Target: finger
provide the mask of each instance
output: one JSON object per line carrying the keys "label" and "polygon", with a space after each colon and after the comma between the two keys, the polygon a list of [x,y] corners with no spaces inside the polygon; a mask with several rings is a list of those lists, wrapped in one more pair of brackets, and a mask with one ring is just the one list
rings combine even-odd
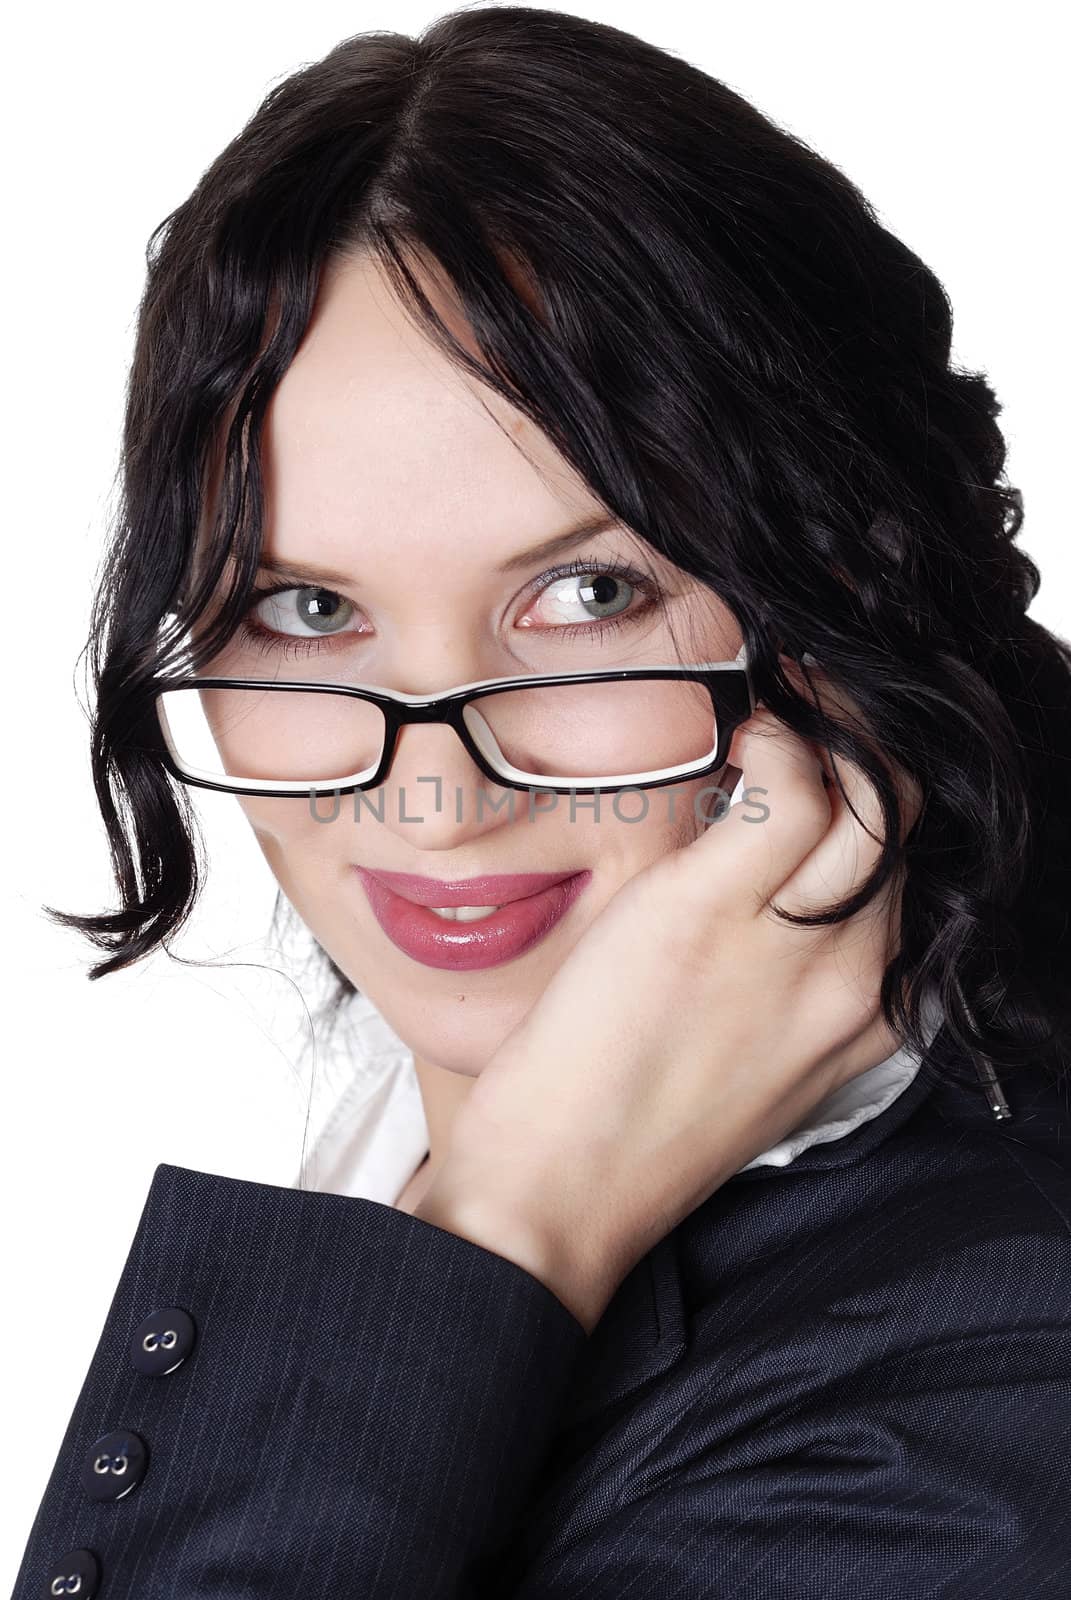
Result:
{"label": "finger", "polygon": [[[784,658],[786,675],[806,698],[812,701],[826,715],[838,721],[860,737],[878,757],[893,783],[901,813],[900,839],[904,838],[920,814],[923,798],[921,786],[910,774],[877,745],[873,731],[855,700],[841,685],[835,684],[815,662],[805,669],[790,658]],[[871,833],[883,828],[883,818],[876,794],[857,766],[853,766],[844,785],[861,815],[865,809]],[[823,745],[819,752],[828,773],[836,783],[836,768],[843,768],[846,758],[834,755]],[[840,801],[833,801],[839,812]]]}
{"label": "finger", "polygon": [[[885,836],[885,821],[877,789],[858,763],[822,747],[820,757],[833,782],[828,792],[832,816],[829,829],[784,888],[779,904],[790,910],[812,909],[841,900],[858,889],[874,869],[882,853]],[[917,817],[921,806],[921,790],[911,777],[877,749],[861,711],[846,691],[831,682],[818,667],[811,667],[804,692],[828,715],[834,716],[864,738],[892,780],[901,811],[901,840]],[[789,676],[795,676],[799,670],[794,663],[789,663]]]}
{"label": "finger", "polygon": [[[727,897],[740,897],[749,915],[761,910],[818,844],[831,822],[831,807],[822,780],[822,765],[815,750],[767,708],[761,706],[734,734],[730,750],[730,762],[741,770],[749,804],[732,805],[692,848],[707,848]],[[706,872],[699,876],[701,892],[710,890]]]}
{"label": "finger", "polygon": [[[859,765],[842,755],[831,758],[836,774],[835,786],[829,791],[832,819],[828,831],[785,887],[785,894],[827,904],[855,893],[875,870],[883,853],[886,836],[886,825],[877,789]],[[901,838],[907,829],[901,819]]]}

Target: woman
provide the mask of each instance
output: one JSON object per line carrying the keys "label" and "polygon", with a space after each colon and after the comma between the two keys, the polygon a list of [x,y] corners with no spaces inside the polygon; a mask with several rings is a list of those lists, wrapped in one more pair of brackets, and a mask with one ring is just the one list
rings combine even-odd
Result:
{"label": "woman", "polygon": [[429,1148],[386,1201],[158,1166],[114,1301],[26,1548],[15,1594],[404,1597],[1063,1596],[1071,1579],[1067,1063],[1071,656],[1025,612],[1037,588],[988,383],[949,365],[951,311],[939,283],[838,171],[709,76],[623,32],[561,13],[510,7],[444,15],[420,36],[358,35],[277,87],[154,238],[128,399],[122,515],[97,602],[95,770],[122,901],[113,913],[58,916],[105,950],[94,978],[140,960],[184,923],[198,892],[191,796],[204,786],[236,795],[280,887],[330,962],[340,1001],[365,999],[413,1053]]}

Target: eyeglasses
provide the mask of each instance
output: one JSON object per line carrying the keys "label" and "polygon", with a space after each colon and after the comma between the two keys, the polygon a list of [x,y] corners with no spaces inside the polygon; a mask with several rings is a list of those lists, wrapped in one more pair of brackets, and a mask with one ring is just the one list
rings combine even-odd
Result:
{"label": "eyeglasses", "polygon": [[725,766],[733,732],[756,708],[744,647],[732,661],[474,680],[433,698],[367,685],[194,676],[158,681],[154,693],[162,745],[157,752],[169,772],[187,784],[228,793],[274,797],[344,794],[377,788],[389,773],[400,729],[410,723],[443,723],[453,728],[482,774],[505,787],[567,793],[656,787],[704,776]]}

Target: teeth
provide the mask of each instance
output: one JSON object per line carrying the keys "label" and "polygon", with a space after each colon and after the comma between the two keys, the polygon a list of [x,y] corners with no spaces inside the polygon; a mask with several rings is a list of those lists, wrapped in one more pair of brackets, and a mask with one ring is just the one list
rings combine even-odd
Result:
{"label": "teeth", "polygon": [[491,915],[501,907],[495,906],[459,906],[442,908],[430,907],[436,915],[445,920],[452,920],[462,922],[471,922],[480,920]]}

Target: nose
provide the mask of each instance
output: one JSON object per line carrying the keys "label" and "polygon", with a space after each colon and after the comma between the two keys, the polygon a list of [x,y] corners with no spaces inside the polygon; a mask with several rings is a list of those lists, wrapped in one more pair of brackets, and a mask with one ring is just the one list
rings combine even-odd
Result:
{"label": "nose", "polygon": [[[471,838],[508,823],[511,808],[525,813],[526,797],[486,776],[468,753],[455,728],[441,720],[420,716],[398,728],[391,763],[382,784],[365,796],[385,822],[417,851],[455,849]],[[397,676],[385,680],[405,692],[433,698],[459,684],[495,674],[470,659],[461,660],[454,654],[449,660],[440,656],[437,671],[425,671],[415,678],[411,670],[403,683]]]}

